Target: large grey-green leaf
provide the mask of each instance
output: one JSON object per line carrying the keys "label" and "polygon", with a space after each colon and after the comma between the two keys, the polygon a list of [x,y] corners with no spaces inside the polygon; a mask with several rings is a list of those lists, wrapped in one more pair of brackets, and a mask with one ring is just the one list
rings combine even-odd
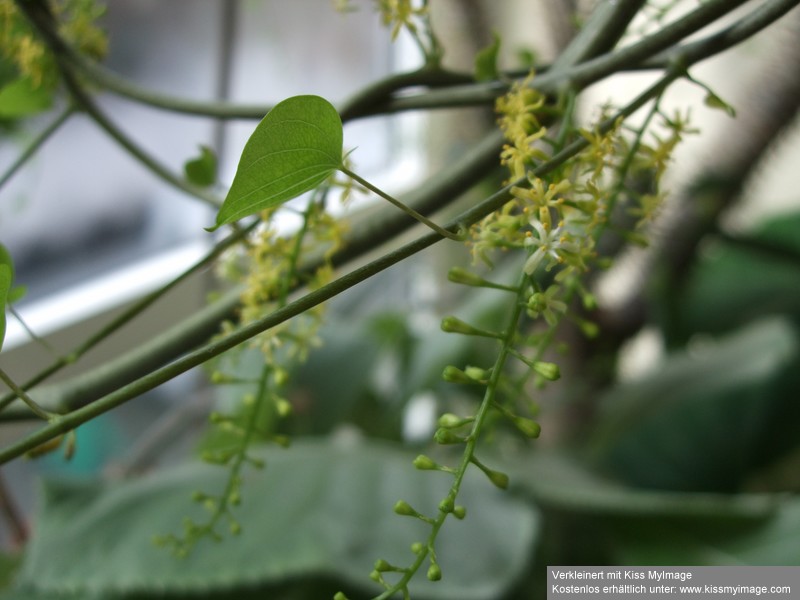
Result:
{"label": "large grey-green leaf", "polygon": [[672,317],[665,328],[664,335],[672,345],[683,344],[697,332],[720,334],[770,314],[800,315],[800,266],[795,258],[800,251],[800,213],[782,215],[764,223],[752,232],[750,239],[756,243],[749,245],[735,245],[726,241],[716,241],[690,272],[685,285],[671,292],[677,296],[671,300],[675,308],[664,312]]}
{"label": "large grey-green leaf", "polygon": [[603,410],[595,440],[600,462],[629,483],[645,487],[689,491],[729,492],[737,490],[755,471],[778,459],[800,443],[800,374],[797,369],[800,352],[798,334],[790,321],[775,318],[754,323],[734,335],[708,342],[705,350],[671,356],[654,374],[611,390],[602,401]]}
{"label": "large grey-green leaf", "polygon": [[774,515],[784,499],[783,495],[758,493],[742,494],[688,493],[639,488],[618,482],[591,470],[588,463],[562,451],[536,451],[509,471],[515,486],[531,496],[542,507],[567,515],[597,517],[603,520],[614,517],[667,519],[676,518],[706,522],[713,520],[723,520],[727,523],[738,521],[743,523],[764,521]]}
{"label": "large grey-green leaf", "polygon": [[215,228],[287,201],[317,187],[335,170],[341,166],[343,137],[342,122],[336,109],[325,99],[312,95],[290,97],[276,105],[258,125],[245,146],[230,190],[217,216]]}
{"label": "large grey-green leaf", "polygon": [[[98,594],[216,592],[251,585],[273,584],[295,577],[333,576],[357,584],[369,585],[368,574],[375,559],[384,558],[395,564],[408,564],[412,556],[409,546],[426,534],[428,528],[415,519],[393,515],[392,506],[402,497],[420,511],[433,513],[452,479],[444,474],[414,471],[411,454],[392,447],[367,442],[340,446],[323,441],[298,443],[288,450],[273,450],[263,453],[268,465],[264,471],[248,471],[237,516],[244,526],[241,536],[216,543],[203,539],[188,558],[180,560],[151,544],[152,536],[176,530],[185,516],[202,519],[204,509],[189,502],[191,491],[221,489],[224,470],[204,465],[183,466],[135,481],[76,485],[50,484],[21,573],[18,589],[43,593],[60,592]],[[436,584],[424,581],[424,572],[415,587],[415,598],[485,599],[500,596],[527,567],[537,528],[537,515],[527,504],[490,486],[480,474],[474,473],[465,482],[461,501],[469,511],[466,520],[447,522],[436,548],[445,578]]]}
{"label": "large grey-green leaf", "polygon": [[605,522],[615,549],[615,557],[619,564],[634,565],[688,565],[708,566],[721,565],[744,565],[767,566],[775,565],[800,566],[800,500],[785,498],[771,517],[759,523],[735,523],[717,520],[633,519],[610,521]]}

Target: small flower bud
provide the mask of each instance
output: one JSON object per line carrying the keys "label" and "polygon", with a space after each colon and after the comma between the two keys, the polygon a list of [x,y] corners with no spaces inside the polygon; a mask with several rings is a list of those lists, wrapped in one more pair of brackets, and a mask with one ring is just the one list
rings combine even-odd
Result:
{"label": "small flower bud", "polygon": [[464,370],[465,375],[476,382],[485,383],[489,378],[491,374],[491,371],[472,366],[467,366]]}
{"label": "small flower bud", "polygon": [[453,499],[448,497],[444,499],[440,502],[438,507],[441,512],[445,513],[449,513],[453,512],[454,507],[454,503]]}
{"label": "small flower bud", "polygon": [[277,367],[274,371],[273,375],[275,386],[282,386],[286,384],[289,378],[288,372],[284,368]]}
{"label": "small flower bud", "polygon": [[454,316],[450,316],[443,319],[441,323],[441,329],[446,332],[485,337],[499,338],[503,335],[474,327]]}
{"label": "small flower bud", "polygon": [[444,368],[442,376],[444,380],[451,383],[470,384],[475,384],[476,381],[467,376],[462,370],[452,365],[449,365]]}
{"label": "small flower bud", "polygon": [[442,573],[440,568],[438,564],[432,563],[427,571],[427,576],[428,580],[433,581],[439,581],[442,577]]}
{"label": "small flower bud", "polygon": [[540,434],[541,430],[541,426],[536,422],[531,419],[520,417],[515,417],[513,421],[518,430],[523,433],[526,437],[533,438],[537,438]]}
{"label": "small flower bud", "polygon": [[292,411],[292,407],[291,403],[287,400],[283,398],[277,398],[275,401],[275,405],[276,411],[279,417],[284,418],[290,415]]}
{"label": "small flower bud", "polygon": [[238,521],[232,521],[229,525],[229,530],[231,534],[235,536],[240,535],[242,531],[242,527]]}
{"label": "small flower bud", "polygon": [[439,427],[446,428],[456,428],[461,426],[474,420],[472,417],[466,418],[459,417],[451,413],[445,413],[439,417],[438,422]]}
{"label": "small flower bud", "polygon": [[546,379],[552,381],[558,380],[560,377],[560,370],[557,364],[549,362],[537,361],[533,365],[534,371]]}
{"label": "small flower bud", "polygon": [[597,299],[592,293],[587,292],[582,295],[582,302],[583,306],[587,311],[591,311],[597,309],[598,305]]}
{"label": "small flower bud", "polygon": [[487,476],[493,484],[497,487],[501,489],[507,489],[509,484],[509,478],[507,474],[497,471],[486,469],[485,472]]}
{"label": "small flower bud", "polygon": [[334,595],[333,600],[349,600],[345,594],[341,592],[338,592]]}
{"label": "small flower bud", "polygon": [[381,573],[376,570],[372,570],[369,575],[370,579],[371,579],[376,582],[380,582],[382,580],[382,576]]}
{"label": "small flower bud", "polygon": [[393,510],[397,514],[403,516],[419,516],[419,513],[415,510],[406,502],[402,500],[398,500],[394,506]]}
{"label": "small flower bud", "polygon": [[466,509],[464,506],[460,505],[455,505],[453,509],[453,514],[457,519],[462,520],[465,518],[466,514]]}
{"label": "small flower bud", "polygon": [[434,439],[437,443],[445,445],[450,444],[456,444],[465,442],[464,438],[454,433],[450,429],[438,428],[434,434]]}
{"label": "small flower bud", "polygon": [[459,267],[452,267],[448,273],[448,280],[452,282],[475,287],[485,287],[487,282],[482,278],[467,270]]}
{"label": "small flower bud", "polygon": [[418,555],[424,551],[425,547],[421,542],[414,542],[411,546],[411,551],[416,555]]}
{"label": "small flower bud", "polygon": [[428,457],[424,455],[419,455],[414,459],[413,463],[414,467],[420,470],[435,470],[439,468],[439,465],[434,461]]}
{"label": "small flower bud", "polygon": [[229,376],[219,371],[214,371],[211,376],[211,383],[216,384],[222,384],[229,383],[233,379]]}
{"label": "small flower bud", "polygon": [[534,314],[538,314],[542,312],[547,306],[547,302],[545,297],[543,293],[537,292],[532,294],[529,298],[527,302],[527,308],[534,312]]}
{"label": "small flower bud", "polygon": [[374,569],[379,572],[386,572],[392,570],[392,566],[386,560],[382,559],[377,559],[374,565]]}

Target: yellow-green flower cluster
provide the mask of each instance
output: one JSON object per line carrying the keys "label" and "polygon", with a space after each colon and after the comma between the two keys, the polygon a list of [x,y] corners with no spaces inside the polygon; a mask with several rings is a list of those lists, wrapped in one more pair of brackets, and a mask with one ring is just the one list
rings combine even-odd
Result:
{"label": "yellow-green flower cluster", "polygon": [[[50,52],[18,10],[13,0],[0,0],[0,50],[5,58],[12,63],[21,77],[26,78],[36,87],[43,85],[47,87],[54,87],[58,79],[55,62]],[[92,0],[63,0],[51,3],[51,9],[57,21],[59,34],[79,52],[96,59],[102,58],[107,53],[107,38],[105,32],[96,23],[106,9]]]}
{"label": "yellow-green flower cluster", "polygon": [[[491,264],[491,252],[495,250],[526,249],[528,254],[522,270],[532,276],[537,270],[559,268],[556,281],[565,281],[573,274],[579,275],[587,270],[596,257],[595,246],[603,231],[612,226],[608,218],[615,206],[623,202],[627,212],[638,218],[636,229],[652,219],[665,196],[659,185],[677,143],[688,133],[693,132],[684,116],[662,117],[667,135],[654,133],[648,126],[650,119],[639,130],[627,128],[620,118],[610,129],[575,129],[572,134],[585,139],[586,147],[542,178],[535,175],[535,165],[548,158],[542,143],[557,144],[545,137],[547,133],[538,116],[544,106],[545,98],[531,86],[530,77],[514,84],[508,93],[497,101],[498,123],[507,140],[501,154],[501,161],[509,170],[514,185],[511,189],[512,200],[472,228],[472,255]],[[610,108],[605,107],[601,120],[609,123]],[[630,239],[642,236],[634,231],[622,232]],[[661,114],[656,103],[651,114]]]}
{"label": "yellow-green flower cluster", "polygon": [[377,8],[381,17],[382,24],[387,27],[391,27],[391,34],[392,40],[396,39],[400,31],[405,28],[416,38],[419,34],[417,20],[427,16],[428,10],[427,3],[423,2],[420,6],[414,6],[413,0],[375,0]]}
{"label": "yellow-green flower cluster", "polygon": [[507,141],[501,153],[501,163],[509,168],[512,182],[522,178],[535,159],[547,159],[546,154],[536,146],[537,141],[544,137],[548,131],[541,124],[536,114],[545,104],[545,96],[530,86],[534,73],[521,82],[515,82],[508,94],[499,98],[496,103],[496,110],[499,114],[498,124]]}
{"label": "yellow-green flower cluster", "polygon": [[[270,212],[263,214],[264,226],[252,237],[247,252],[247,267],[244,277],[245,289],[242,295],[240,322],[246,324],[264,316],[286,303],[289,291],[299,283],[304,283],[312,289],[323,286],[332,279],[334,273],[329,259],[341,246],[345,228],[344,223],[327,213],[319,203],[312,202],[304,215],[304,226],[293,236],[280,235],[270,222]],[[275,353],[280,348],[286,352],[285,358],[304,360],[310,349],[318,344],[317,333],[324,310],[323,306],[318,306],[254,339],[253,343],[260,348],[268,362],[276,361]],[[299,263],[300,259],[315,255],[322,258],[321,265],[311,273],[301,273]]]}

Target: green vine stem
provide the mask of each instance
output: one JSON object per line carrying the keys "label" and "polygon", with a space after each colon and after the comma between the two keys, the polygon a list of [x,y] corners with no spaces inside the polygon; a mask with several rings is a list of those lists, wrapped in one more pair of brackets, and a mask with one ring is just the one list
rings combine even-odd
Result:
{"label": "green vine stem", "polygon": [[[0,450],[0,465],[47,441],[60,435],[134,398],[275,326],[322,303],[397,263],[429,247],[443,238],[437,232],[431,232],[358,268],[353,271],[224,337],[199,348],[165,366],[149,372],[144,376],[108,394],[95,402],[62,416],[57,423],[51,424]],[[529,185],[527,178],[521,178],[500,190],[453,220],[447,227],[451,229],[469,226],[499,208],[510,199],[512,187]],[[661,94],[681,74],[669,73],[640,95],[621,111],[603,123],[598,129],[602,134],[611,129],[619,118],[627,118],[653,98]],[[534,170],[535,176],[541,176],[553,170],[586,147],[589,142],[581,137]]]}
{"label": "green vine stem", "polygon": [[71,106],[61,111],[55,120],[33,138],[15,160],[0,177],[0,190],[16,174],[18,170],[26,164],[44,144],[48,139],[60,129],[75,112],[75,108]]}
{"label": "green vine stem", "polygon": [[[39,384],[65,367],[77,362],[79,358],[133,319],[175,287],[192,275],[206,268],[211,264],[227,249],[240,241],[256,227],[255,223],[246,228],[235,232],[215,245],[207,254],[186,270],[168,283],[139,300],[81,343],[71,351],[57,359],[41,371],[26,381],[20,386],[22,390],[27,390]],[[7,408],[16,398],[16,394],[8,394],[0,398],[0,412]]]}
{"label": "green vine stem", "polygon": [[475,415],[466,439],[460,463],[453,471],[454,480],[445,498],[441,503],[437,515],[430,523],[431,528],[426,541],[411,565],[403,570],[402,578],[372,600],[385,600],[400,592],[407,593],[408,584],[434,550],[435,542],[441,528],[453,510],[442,510],[455,505],[463,480],[470,465],[479,464],[475,455],[477,444],[487,416],[494,405],[500,381],[506,362],[512,351],[512,347],[517,334],[517,329],[524,305],[520,297],[523,292],[527,277],[523,275],[517,288],[516,300],[501,340],[501,347],[491,371],[484,396]]}
{"label": "green vine stem", "polygon": [[23,2],[17,1],[17,6],[21,11],[45,38],[53,49],[64,81],[78,109],[85,111],[105,132],[149,170],[164,181],[191,196],[200,199],[216,209],[222,204],[222,200],[207,190],[194,185],[172,172],[169,168],[162,164],[151,154],[140,147],[110,120],[100,109],[88,94],[69,60],[66,59],[69,48],[54,31],[52,24],[52,17],[41,3]]}
{"label": "green vine stem", "polygon": [[[678,61],[688,65],[721,51],[765,27],[799,4],[799,0],[773,0],[764,4],[722,32],[669,52],[669,61]],[[69,415],[71,423],[80,423],[115,406],[211,357],[221,346],[206,345],[178,360],[116,390],[95,403]],[[327,287],[310,294],[272,315],[258,325],[267,328],[307,306],[313,306],[315,301],[328,294],[333,295],[355,283],[361,275],[367,277],[424,248],[441,239],[437,234],[429,234],[334,282]],[[480,211],[492,212],[509,198],[507,188],[483,202],[454,222],[454,227],[461,224],[469,224],[471,218],[480,218]],[[31,447],[62,432],[56,428],[48,427],[34,434],[39,441],[26,438],[2,452],[2,460],[7,460],[24,452],[23,446]],[[591,80],[590,72],[585,63],[562,74],[551,74],[550,85],[578,73],[583,75],[580,81]],[[603,65],[602,60],[613,60],[619,69],[626,67],[618,52],[590,61],[593,69]],[[186,327],[187,331],[210,319],[210,311],[201,318],[187,320]],[[222,308],[215,307],[219,314],[227,314],[229,307]],[[649,58],[643,54],[634,58],[645,61]],[[594,71],[594,75],[609,67],[603,66],[602,70]],[[227,340],[232,346],[239,341]],[[624,58],[631,59],[630,51]],[[66,430],[75,425],[66,424]],[[702,6],[718,4],[709,2]],[[667,54],[660,54],[661,61]],[[670,30],[668,25],[662,32]]]}
{"label": "green vine stem", "polygon": [[0,369],[0,379],[13,391],[14,395],[26,404],[33,414],[46,421],[52,421],[57,415],[50,413],[37,404],[34,400],[29,397],[27,393],[14,382],[3,369]]}
{"label": "green vine stem", "polygon": [[[57,412],[62,412],[80,407],[125,384],[199,346],[218,331],[219,323],[234,314],[240,302],[241,290],[235,289],[215,302],[141,347],[132,350],[113,362],[62,384],[55,389],[44,388],[38,391],[42,404]],[[494,131],[448,170],[435,174],[406,196],[408,204],[418,207],[421,212],[434,211],[473,186],[487,174],[499,168],[496,158],[500,151],[503,134]],[[340,267],[372,251],[406,230],[413,222],[403,213],[388,207],[375,212],[364,210],[365,216],[354,215],[351,233],[344,240],[343,249],[331,257],[332,266]],[[0,419],[24,419],[30,415],[29,411],[17,411],[11,407],[0,413]],[[321,257],[310,257],[301,268],[301,274],[315,270],[320,265]],[[0,400],[4,407],[14,399],[13,395]],[[58,370],[61,366],[53,364],[52,369]],[[43,381],[51,372],[38,379]],[[235,238],[225,238],[234,244]]]}

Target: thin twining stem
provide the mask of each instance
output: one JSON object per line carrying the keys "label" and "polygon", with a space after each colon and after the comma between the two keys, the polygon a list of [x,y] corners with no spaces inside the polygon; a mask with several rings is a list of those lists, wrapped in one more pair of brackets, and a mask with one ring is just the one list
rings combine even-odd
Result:
{"label": "thin twining stem", "polygon": [[2,188],[36,153],[53,134],[74,114],[75,110],[72,105],[63,110],[54,121],[31,140],[22,152],[18,155],[16,159],[6,170],[0,178],[0,188]]}
{"label": "thin twining stem", "polygon": [[425,225],[443,237],[456,241],[463,241],[463,235],[451,232],[435,223],[420,213],[381,190],[345,167],[342,166],[338,169],[347,176],[351,178],[361,185],[389,202],[416,220]]}
{"label": "thin twining stem", "polygon": [[[280,309],[205,345],[162,367],[155,370],[88,405],[62,416],[56,421],[32,433],[0,451],[0,464],[7,462],[45,442],[57,437],[217,356],[258,335],[340,294],[361,282],[418,253],[444,238],[438,233],[433,231],[364,265],[324,286],[308,293]],[[511,187],[530,185],[527,176],[511,183],[448,223],[448,229],[466,228],[498,209],[511,199]],[[598,127],[600,134],[612,129],[620,118],[627,118],[652,99],[662,93],[681,73],[671,72],[652,85],[623,109]],[[588,141],[581,137],[535,169],[532,173],[538,177],[545,175],[588,146]]]}
{"label": "thin twining stem", "polygon": [[[192,275],[206,268],[216,260],[224,251],[242,240],[259,224],[255,222],[246,228],[235,232],[215,245],[208,253],[179,275],[164,285],[142,298],[76,347],[70,352],[60,357],[21,385],[22,389],[27,390],[44,381],[65,367],[75,363],[85,354],[137,316],[179,284]],[[0,411],[2,411],[17,398],[16,394],[8,394],[0,398]]]}

